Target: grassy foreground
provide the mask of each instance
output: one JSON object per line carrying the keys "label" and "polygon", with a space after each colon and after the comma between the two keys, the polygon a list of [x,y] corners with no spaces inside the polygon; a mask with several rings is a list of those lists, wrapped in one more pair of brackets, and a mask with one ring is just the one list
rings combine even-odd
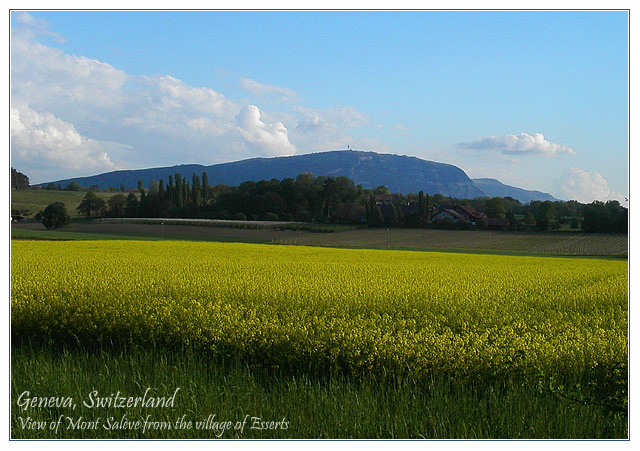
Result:
{"label": "grassy foreground", "polygon": [[[322,378],[261,371],[239,364],[219,365],[197,352],[165,352],[158,350],[128,350],[92,351],[23,345],[12,348],[12,439],[114,439],[491,439],[625,439],[628,435],[626,416],[604,413],[598,406],[582,404],[544,394],[534,384],[507,382],[479,385],[443,378],[421,381],[399,375],[383,381],[372,376],[357,380],[335,375]],[[82,402],[92,405],[96,390],[100,396],[142,397],[148,389],[150,395],[161,397],[175,394],[174,407],[145,407],[131,408],[85,407]],[[77,407],[23,408],[17,402],[26,390],[31,397],[46,396],[71,397]]]}

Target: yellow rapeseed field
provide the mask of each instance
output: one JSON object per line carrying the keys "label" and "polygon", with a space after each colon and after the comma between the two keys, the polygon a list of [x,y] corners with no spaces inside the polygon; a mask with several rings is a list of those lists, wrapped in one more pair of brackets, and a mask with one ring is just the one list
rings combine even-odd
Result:
{"label": "yellow rapeseed field", "polygon": [[498,377],[518,371],[540,370],[559,374],[577,374],[597,366],[618,365],[627,361],[628,287],[627,262],[595,259],[523,257],[445,253],[337,249],[229,243],[103,241],[48,242],[14,241],[11,246],[11,321],[13,338],[51,341],[60,343],[150,345],[179,349],[190,345],[217,356],[271,368],[328,369],[354,374],[370,371],[424,375],[455,375],[461,377]]}

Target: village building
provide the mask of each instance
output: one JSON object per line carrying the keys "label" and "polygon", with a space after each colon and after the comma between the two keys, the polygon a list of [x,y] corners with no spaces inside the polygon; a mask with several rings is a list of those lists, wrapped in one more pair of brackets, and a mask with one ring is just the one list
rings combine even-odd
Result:
{"label": "village building", "polygon": [[393,195],[391,194],[375,194],[374,197],[377,206],[386,205],[392,205],[393,201]]}
{"label": "village building", "polygon": [[456,211],[452,209],[445,209],[440,210],[432,216],[431,221],[442,221],[447,219],[455,223],[461,223],[468,222],[465,217]]}
{"label": "village building", "polygon": [[475,226],[476,221],[483,219],[487,220],[486,214],[477,212],[473,207],[466,205],[456,205],[453,209],[453,211],[461,215],[465,220]]}

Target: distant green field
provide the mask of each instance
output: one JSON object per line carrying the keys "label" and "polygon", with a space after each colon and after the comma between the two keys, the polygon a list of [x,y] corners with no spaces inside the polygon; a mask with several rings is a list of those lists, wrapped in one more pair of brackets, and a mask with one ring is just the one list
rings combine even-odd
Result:
{"label": "distant green field", "polygon": [[[11,210],[28,211],[27,217],[33,217],[39,212],[43,210],[49,205],[55,202],[63,202],[66,206],[69,213],[72,218],[80,216],[76,210],[86,193],[86,191],[60,191],[36,189],[29,189],[25,190],[11,190]],[[96,194],[106,200],[118,193],[108,192],[96,192]]]}

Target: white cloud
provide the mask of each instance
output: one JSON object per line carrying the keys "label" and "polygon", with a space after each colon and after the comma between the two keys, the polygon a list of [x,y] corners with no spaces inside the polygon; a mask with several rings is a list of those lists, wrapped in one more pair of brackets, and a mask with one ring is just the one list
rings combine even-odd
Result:
{"label": "white cloud", "polygon": [[534,133],[533,135],[526,133],[522,133],[515,135],[511,134],[509,135],[485,137],[469,143],[459,143],[458,147],[476,150],[487,150],[499,152],[509,155],[541,155],[554,156],[560,153],[576,154],[575,150],[563,145],[553,143],[545,139],[544,135],[540,133]]}
{"label": "white cloud", "polygon": [[40,36],[49,37],[59,43],[63,43],[67,41],[63,36],[50,30],[47,21],[33,17],[31,14],[23,11],[14,11],[11,16],[11,18],[21,25],[18,29],[17,33],[13,33],[28,39]]}
{"label": "white cloud", "polygon": [[100,142],[83,137],[72,124],[66,122],[49,113],[40,113],[26,106],[11,106],[11,136],[12,160],[22,165],[31,165],[35,168],[43,170],[51,167],[75,171],[99,171],[112,170],[117,168],[108,155],[107,151],[113,144]]}
{"label": "white cloud", "polygon": [[209,88],[203,87],[198,88],[190,86],[178,79],[168,76],[163,76],[152,78],[146,78],[152,86],[158,89],[163,99],[167,102],[166,107],[204,114],[212,114],[219,117],[228,117],[236,112],[237,108],[236,104],[226,99],[225,96]]}
{"label": "white cloud", "polygon": [[240,80],[241,86],[247,91],[261,98],[272,97],[281,102],[291,102],[299,100],[300,97],[296,91],[291,89],[277,86],[260,83],[250,79],[244,78]]}
{"label": "white cloud", "polygon": [[14,17],[11,33],[11,103],[17,113],[11,117],[12,137],[11,155],[28,165],[22,169],[35,182],[35,171],[50,170],[42,176],[46,182],[61,173],[64,177],[82,175],[72,171],[96,172],[117,167],[129,168],[168,165],[190,162],[209,164],[259,156],[290,155],[301,151],[308,152],[341,148],[356,144],[350,133],[354,129],[370,126],[369,117],[350,106],[340,106],[329,109],[316,109],[299,106],[300,96],[293,90],[246,79],[239,81],[246,90],[269,101],[273,99],[287,103],[286,108],[266,110],[242,101],[231,99],[210,87],[195,87],[169,75],[147,76],[133,76],[104,62],[82,56],[70,55],[59,49],[47,46],[44,42],[52,38],[62,42],[62,38],[48,31],[46,22],[25,14]]}
{"label": "white cloud", "polygon": [[84,57],[64,54],[61,50],[52,48],[34,41],[12,35],[11,50],[11,96],[42,110],[48,110],[60,117],[62,112],[77,119],[89,118],[94,120],[107,110],[120,107],[126,98],[123,87],[129,78],[127,74],[105,63]]}
{"label": "white cloud", "polygon": [[261,120],[261,113],[258,107],[254,105],[247,105],[237,116],[237,122],[241,133],[244,138],[251,143],[266,151],[271,155],[291,155],[296,153],[297,149],[289,140],[288,131],[282,122],[276,122],[272,124],[267,124]]}
{"label": "white cloud", "polygon": [[598,172],[588,172],[578,168],[571,168],[563,172],[562,176],[554,182],[555,191],[559,197],[571,200],[576,200],[583,203],[589,203],[595,200],[604,201],[614,199],[621,201],[625,199],[621,193],[614,192],[609,189],[607,180]]}
{"label": "white cloud", "polygon": [[157,77],[140,77],[131,84],[132,93],[126,105],[126,116],[121,119],[120,125],[128,129],[130,133],[139,134],[145,131],[153,131],[189,142],[195,133],[201,136],[212,138],[218,137],[233,129],[234,116],[240,111],[240,106],[228,99],[223,95],[209,88],[203,87],[198,88],[190,86],[178,79],[168,76]]}
{"label": "white cloud", "polygon": [[304,144],[305,149],[316,151],[340,148],[345,148],[347,143],[355,144],[357,140],[349,134],[350,130],[366,127],[372,124],[368,116],[352,107],[338,106],[324,110],[295,105],[293,108],[296,114],[296,125],[291,132],[296,140]]}

